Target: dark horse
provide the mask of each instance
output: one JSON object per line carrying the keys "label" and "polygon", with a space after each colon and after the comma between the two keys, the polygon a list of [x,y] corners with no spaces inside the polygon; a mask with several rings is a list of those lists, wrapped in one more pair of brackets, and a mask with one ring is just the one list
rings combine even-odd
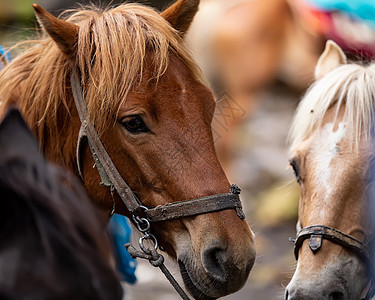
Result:
{"label": "dark horse", "polygon": [[47,163],[39,152],[37,143],[18,111],[12,108],[0,125],[0,271],[0,299],[122,299],[122,291],[120,282],[109,264],[109,253],[104,231],[97,220],[96,212],[81,186],[70,173],[63,169]]}

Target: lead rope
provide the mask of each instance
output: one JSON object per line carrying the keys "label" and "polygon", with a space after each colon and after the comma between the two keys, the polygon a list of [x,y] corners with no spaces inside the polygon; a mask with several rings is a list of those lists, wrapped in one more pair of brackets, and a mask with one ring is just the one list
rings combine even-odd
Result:
{"label": "lead rope", "polygon": [[[158,244],[156,237],[150,233],[150,221],[146,218],[142,218],[134,214],[133,215],[133,220],[137,227],[140,232],[144,234],[139,240],[139,245],[142,251],[137,250],[136,248],[129,243],[124,245],[126,249],[132,258],[136,259],[137,258],[147,259],[152,266],[160,268],[160,269],[165,276],[173,287],[183,300],[190,300],[190,299],[170,272],[164,264],[164,259],[163,255],[157,252]],[[145,247],[144,242],[146,240],[150,240],[154,245],[147,248]],[[147,210],[147,208],[142,205],[141,209]]]}
{"label": "lead rope", "polygon": [[157,252],[157,250],[151,247],[147,249],[149,252],[149,254],[139,251],[133,246],[129,243],[128,243],[124,245],[132,258],[141,258],[149,260],[150,264],[155,267],[159,267],[160,269],[173,287],[183,300],[190,300],[190,299],[169,271],[164,264],[164,258],[161,254]]}

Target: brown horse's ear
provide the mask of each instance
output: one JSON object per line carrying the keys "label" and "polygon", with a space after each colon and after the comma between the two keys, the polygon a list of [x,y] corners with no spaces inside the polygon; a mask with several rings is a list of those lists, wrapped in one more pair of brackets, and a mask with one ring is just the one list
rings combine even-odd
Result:
{"label": "brown horse's ear", "polygon": [[171,24],[173,28],[177,30],[182,37],[186,33],[190,26],[196,13],[197,13],[200,0],[179,0],[172,5],[161,13],[161,16]]}
{"label": "brown horse's ear", "polygon": [[71,60],[75,57],[77,46],[78,38],[79,26],[72,23],[61,20],[57,18],[52,15],[38,4],[32,4],[39,23],[56,43],[63,53],[67,55]]}
{"label": "brown horse's ear", "polygon": [[326,44],[325,49],[319,59],[315,69],[315,79],[317,80],[321,78],[336,68],[347,63],[347,58],[342,50],[336,43],[329,39]]}

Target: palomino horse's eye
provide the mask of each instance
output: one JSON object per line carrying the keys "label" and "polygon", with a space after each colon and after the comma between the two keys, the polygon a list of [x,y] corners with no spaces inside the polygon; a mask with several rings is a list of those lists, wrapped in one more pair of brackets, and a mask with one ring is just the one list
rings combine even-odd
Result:
{"label": "palomino horse's eye", "polygon": [[121,123],[125,128],[127,130],[131,133],[136,133],[134,134],[141,133],[145,133],[150,131],[149,129],[141,117],[137,115],[132,115],[134,116],[129,116],[123,119],[122,119]]}
{"label": "palomino horse's eye", "polygon": [[299,174],[298,167],[295,161],[292,160],[288,163],[290,163],[290,165],[292,168],[297,181],[299,183],[301,182],[301,178]]}

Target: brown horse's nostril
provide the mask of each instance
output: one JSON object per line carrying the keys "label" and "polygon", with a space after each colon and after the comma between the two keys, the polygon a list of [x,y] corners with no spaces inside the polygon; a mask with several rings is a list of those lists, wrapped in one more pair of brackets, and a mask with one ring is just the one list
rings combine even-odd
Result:
{"label": "brown horse's nostril", "polygon": [[286,288],[285,296],[285,300],[288,300],[289,298],[289,292]]}
{"label": "brown horse's nostril", "polygon": [[329,300],[343,300],[344,298],[344,294],[342,292],[336,291],[334,292],[332,292],[329,296]]}
{"label": "brown horse's nostril", "polygon": [[217,247],[211,247],[203,251],[202,259],[204,268],[209,274],[211,276],[218,281],[225,282],[227,279],[228,275],[226,271],[224,263],[225,263],[225,250],[216,246]]}

